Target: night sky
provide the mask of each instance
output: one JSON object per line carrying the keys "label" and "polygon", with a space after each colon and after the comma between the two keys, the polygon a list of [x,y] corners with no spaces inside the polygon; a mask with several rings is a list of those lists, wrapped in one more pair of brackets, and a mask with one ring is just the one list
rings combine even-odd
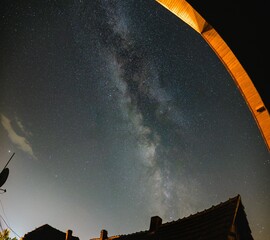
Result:
{"label": "night sky", "polygon": [[0,8],[0,168],[4,167],[11,155],[16,152],[8,166],[10,173],[4,187],[8,191],[0,195],[1,204],[0,211],[2,228],[6,228],[6,223],[19,237],[46,223],[64,232],[69,229],[82,240],[98,237],[101,229],[106,229],[109,235],[126,234],[148,229],[151,216],[159,215],[166,222],[176,220],[218,204],[240,193],[254,239],[259,240],[268,240],[270,235],[270,155],[250,111],[230,75],[206,42],[192,29],[154,0],[46,1],[1,0]]}

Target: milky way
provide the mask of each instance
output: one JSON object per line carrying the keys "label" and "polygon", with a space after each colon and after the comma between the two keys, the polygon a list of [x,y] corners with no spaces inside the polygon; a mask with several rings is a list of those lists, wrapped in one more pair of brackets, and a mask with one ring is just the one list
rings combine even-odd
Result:
{"label": "milky way", "polygon": [[[173,219],[177,216],[190,212],[195,201],[198,188],[196,181],[181,177],[181,167],[175,168],[175,161],[181,162],[181,154],[184,136],[184,131],[187,126],[185,119],[180,110],[174,103],[175,101],[165,87],[161,87],[158,68],[152,60],[144,46],[138,45],[132,38],[126,17],[122,6],[111,2],[107,2],[102,5],[105,12],[105,16],[101,25],[102,30],[101,39],[105,49],[104,58],[109,57],[109,63],[111,66],[111,79],[117,90],[117,97],[121,110],[123,116],[130,126],[129,131],[137,140],[136,148],[139,154],[138,159],[145,168],[142,175],[141,184],[144,188],[143,194],[149,195],[149,210],[154,214],[158,211],[165,220]],[[178,204],[173,207],[174,203],[178,200]],[[172,172],[173,167],[177,174]],[[191,190],[186,189],[188,184]]]}
{"label": "milky way", "polygon": [[[21,235],[47,223],[63,231],[69,228],[83,240],[98,236],[102,228],[109,230],[109,235],[135,232],[148,229],[151,216],[158,215],[166,222],[190,215],[241,193],[255,238],[261,240],[269,231],[267,210],[269,210],[269,156],[255,122],[240,93],[224,67],[206,43],[191,29],[154,1],[59,1],[39,3],[30,2],[22,6],[18,3],[4,4],[0,29],[5,37],[1,44],[2,71],[0,112],[1,116],[1,156],[6,160],[11,151],[16,151],[16,157],[10,165],[10,178],[6,185],[8,191],[2,198],[10,223]],[[22,207],[20,200],[23,196],[25,202]]]}

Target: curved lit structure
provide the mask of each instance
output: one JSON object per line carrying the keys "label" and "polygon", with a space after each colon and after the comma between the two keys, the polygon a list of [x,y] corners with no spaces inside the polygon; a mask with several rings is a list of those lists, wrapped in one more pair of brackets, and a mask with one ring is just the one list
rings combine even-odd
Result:
{"label": "curved lit structure", "polygon": [[222,62],[232,77],[234,81],[246,102],[256,122],[266,144],[269,152],[270,150],[270,118],[269,113],[262,100],[260,96],[248,75],[234,54],[225,42],[213,27],[185,0],[155,0],[162,5],[174,14],[200,34],[213,50]]}

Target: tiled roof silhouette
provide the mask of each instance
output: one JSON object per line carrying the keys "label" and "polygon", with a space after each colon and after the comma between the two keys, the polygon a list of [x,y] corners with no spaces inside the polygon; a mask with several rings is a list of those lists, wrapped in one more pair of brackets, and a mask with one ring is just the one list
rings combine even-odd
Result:
{"label": "tiled roof silhouette", "polygon": [[[70,230],[67,231],[67,233],[65,233],[55,228],[54,228],[47,224],[45,224],[26,234],[24,236],[22,239],[23,240],[79,240],[79,238],[77,237],[72,236],[72,231]],[[67,237],[67,236],[69,232],[69,237]]]}
{"label": "tiled roof silhouette", "polygon": [[120,235],[117,240],[219,240],[238,239],[239,235],[243,240],[253,240],[248,222],[244,211],[244,207],[241,201],[240,195],[237,196],[201,212],[189,216],[181,219],[163,224],[161,218],[152,216],[150,228],[149,230],[126,235]]}
{"label": "tiled roof silhouette", "polygon": [[[114,236],[108,237],[106,230],[102,230],[99,238],[94,238],[90,240],[240,240],[254,240],[251,234],[251,232],[241,199],[240,195],[237,196],[210,208],[184,218],[174,221],[162,224],[162,219],[157,216],[152,217],[149,230],[134,233],[125,235]],[[28,233],[21,240],[79,240],[79,238],[72,236],[72,232],[70,229],[65,233],[54,228],[47,224],[46,224]]]}

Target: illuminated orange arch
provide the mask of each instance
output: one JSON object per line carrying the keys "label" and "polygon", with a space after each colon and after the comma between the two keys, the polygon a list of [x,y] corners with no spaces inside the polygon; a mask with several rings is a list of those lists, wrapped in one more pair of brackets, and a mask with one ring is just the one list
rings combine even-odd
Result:
{"label": "illuminated orange arch", "polygon": [[232,77],[252,113],[255,120],[266,144],[269,152],[270,150],[270,118],[269,113],[264,104],[261,98],[248,75],[234,54],[224,41],[216,31],[189,3],[184,0],[155,0],[158,2],[198,32],[214,51],[226,68]]}

